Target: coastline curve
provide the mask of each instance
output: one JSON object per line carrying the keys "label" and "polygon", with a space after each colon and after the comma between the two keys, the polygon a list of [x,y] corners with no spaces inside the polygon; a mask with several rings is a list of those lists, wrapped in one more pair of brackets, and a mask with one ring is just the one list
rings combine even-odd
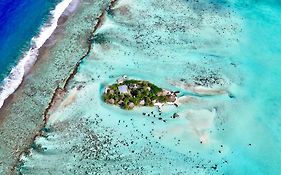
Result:
{"label": "coastline curve", "polygon": [[57,27],[60,18],[74,0],[64,0],[57,4],[54,10],[50,11],[51,16],[52,16],[43,26],[40,30],[39,34],[31,39],[31,45],[30,49],[21,56],[22,57],[19,61],[15,67],[13,67],[8,76],[3,80],[3,84],[0,88],[0,110],[3,105],[5,101],[9,96],[15,92],[22,82],[24,78],[36,61],[39,53],[39,50],[49,38],[50,38]]}

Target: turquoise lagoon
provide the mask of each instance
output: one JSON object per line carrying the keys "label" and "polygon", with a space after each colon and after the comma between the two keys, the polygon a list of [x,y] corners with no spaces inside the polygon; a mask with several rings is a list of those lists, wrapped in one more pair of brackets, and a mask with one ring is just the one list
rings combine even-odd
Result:
{"label": "turquoise lagoon", "polygon": [[[32,147],[29,154],[22,157],[22,163],[17,170],[24,174],[178,174],[199,175],[214,174],[237,175],[251,175],[280,174],[281,149],[280,134],[281,129],[280,106],[281,89],[279,84],[281,71],[279,58],[281,53],[280,47],[281,33],[281,5],[276,1],[201,1],[119,0],[112,10],[107,10],[104,20],[92,39],[92,47],[90,53],[81,63],[78,72],[68,87],[68,91],[63,100],[53,107],[42,137],[38,137]],[[139,108],[128,111],[104,103],[101,97],[105,86],[112,83],[124,74],[130,78],[147,80],[163,88],[180,91],[179,106],[165,105],[160,113],[156,108]],[[175,113],[179,114],[179,118],[170,118]]]}

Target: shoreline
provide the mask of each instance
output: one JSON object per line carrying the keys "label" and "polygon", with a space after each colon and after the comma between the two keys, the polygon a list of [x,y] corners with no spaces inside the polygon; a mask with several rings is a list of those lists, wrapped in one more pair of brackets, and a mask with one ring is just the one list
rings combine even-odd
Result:
{"label": "shoreline", "polygon": [[[79,0],[64,0],[56,5],[55,9],[50,11],[50,15],[52,15],[40,29],[39,33],[31,39],[30,43],[31,43],[29,50],[22,54],[18,62],[12,69],[7,77],[2,81],[3,83],[1,86],[2,91],[0,91],[0,110],[4,105],[6,100],[8,100],[10,96],[12,96],[15,91],[20,87],[26,77],[32,69],[32,68],[37,61],[44,50],[49,48],[53,46],[56,42],[56,33],[62,24],[63,25],[65,23],[69,15],[73,13],[79,4]],[[0,120],[1,122],[1,117]]]}
{"label": "shoreline", "polygon": [[[14,90],[13,93],[9,94],[6,99],[3,100],[2,104],[0,100],[0,130],[2,130],[1,125],[5,125],[5,122],[9,120],[9,116],[12,104],[24,95],[20,91],[24,91],[26,84],[28,84],[27,80],[33,75],[31,74],[36,74],[35,70],[37,66],[44,64],[44,60],[48,59],[49,53],[57,43],[59,41],[63,38],[65,25],[71,16],[74,15],[77,10],[81,4],[81,0],[69,0],[71,1],[63,11],[63,12],[56,21],[56,26],[51,34],[37,51],[36,59],[33,61],[32,65],[25,70],[23,77],[20,77],[22,80]],[[16,164],[12,163],[6,171],[7,174],[14,172],[17,164],[15,161]],[[52,17],[42,26],[40,34],[32,38],[32,39],[39,37],[42,31],[46,26],[50,25],[50,21],[55,17]],[[13,155],[17,154],[20,149],[18,145],[15,152],[14,150]],[[0,173],[2,173],[1,168],[4,165],[5,161],[1,161],[0,168]],[[19,60],[19,62],[27,55],[21,55],[22,59]],[[43,124],[38,124],[39,128]],[[10,74],[9,76],[4,79],[9,78]],[[18,66],[19,63],[15,65]],[[32,46],[29,48],[32,49]],[[12,71],[9,73],[12,74]],[[0,152],[1,154],[1,149]]]}
{"label": "shoreline", "polygon": [[[38,56],[37,54],[36,59],[33,64],[33,65],[26,70],[25,74],[22,78],[22,79],[21,83],[17,86],[13,93],[7,96],[7,98],[3,100],[3,104],[1,106],[1,98],[0,101],[0,124],[5,121],[6,115],[5,116],[6,111],[11,103],[13,98],[16,98],[16,94],[17,90],[22,89],[25,84],[27,79],[33,70],[36,65],[40,64],[40,62],[44,59],[48,59],[48,53],[63,36],[63,32],[64,26],[67,21],[71,15],[73,15],[81,3],[81,1],[79,0],[71,0],[71,1],[68,6],[57,20],[57,25],[55,29],[50,36],[38,50]],[[42,26],[41,31],[44,27],[44,26],[49,24],[49,20]],[[3,92],[0,92],[0,96],[1,94]],[[8,78],[10,77],[5,77]]]}
{"label": "shoreline", "polygon": [[[111,0],[109,3],[108,7],[102,10],[100,14],[96,19],[97,21],[92,30],[88,41],[88,49],[86,53],[77,61],[74,67],[67,77],[65,79],[64,83],[61,88],[58,86],[53,92],[52,97],[49,102],[44,111],[43,116],[43,124],[39,125],[40,131],[37,132],[32,139],[33,140],[29,143],[31,144],[37,139],[35,138],[42,136],[42,135],[44,128],[47,124],[49,118],[49,114],[53,109],[51,108],[56,108],[57,103],[63,102],[61,100],[61,99],[65,94],[67,90],[67,87],[69,83],[74,77],[78,71],[80,64],[84,58],[88,56],[91,50],[92,43],[90,42],[89,42],[91,37],[92,38],[97,30],[102,24],[104,20],[104,17],[106,13],[106,10],[109,9],[113,8],[113,7],[117,1],[118,0]],[[30,153],[30,147],[26,147],[25,150],[22,151],[17,160],[17,164],[15,164],[12,168],[12,172],[16,172],[16,166],[23,161],[23,156],[24,156]],[[1,108],[0,111],[1,113]]]}
{"label": "shoreline", "polygon": [[[43,118],[44,124],[43,122],[42,126],[38,126],[41,128],[39,132],[33,137],[32,142],[29,143],[32,144],[35,140],[36,138],[42,136],[42,132],[48,121],[48,116],[52,108],[56,108],[56,104],[62,101],[61,100],[60,98],[64,96],[67,90],[67,87],[69,83],[74,77],[78,71],[80,64],[85,57],[87,57],[90,52],[92,44],[89,41],[88,43],[88,48],[87,53],[80,58],[75,65],[70,74],[66,78],[62,87],[60,87],[58,86],[54,91],[51,99],[45,109],[43,114]],[[104,20],[104,16],[106,13],[106,8],[102,10],[102,11],[98,17],[97,19],[97,23],[94,26],[89,39],[94,35],[96,31],[101,25]],[[22,158],[22,157],[27,154],[29,153],[30,149],[28,146],[24,151],[23,150],[17,160],[19,164],[23,159]],[[113,8],[113,7],[117,1],[118,0],[114,0],[110,1],[108,8],[109,9]],[[15,165],[12,169],[12,171],[15,171],[16,166]]]}
{"label": "shoreline", "polygon": [[[86,1],[74,0],[79,3],[79,7],[73,12],[73,7],[62,16],[59,21],[59,26],[41,49],[37,61],[29,72],[24,78],[18,89],[8,98],[3,106],[0,110],[0,135],[2,139],[0,142],[0,159],[4,160],[0,165],[0,173],[10,173],[15,172],[21,154],[25,152],[44,126],[45,118],[48,114],[48,110],[53,105],[52,101],[55,101],[58,93],[57,91],[66,87],[70,79],[74,76],[77,71],[82,58],[86,57],[89,50],[89,37],[95,29],[92,27],[99,24],[97,17],[104,13],[104,9],[110,4],[110,1],[92,1],[90,6]],[[91,16],[85,20],[85,15]],[[69,18],[72,13],[73,17]],[[78,26],[80,28],[74,28]]]}

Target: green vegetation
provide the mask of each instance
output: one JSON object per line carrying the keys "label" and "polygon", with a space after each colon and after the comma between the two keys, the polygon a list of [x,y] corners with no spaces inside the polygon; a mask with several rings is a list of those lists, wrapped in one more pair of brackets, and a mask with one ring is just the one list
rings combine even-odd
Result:
{"label": "green vegetation", "polygon": [[117,105],[124,109],[128,110],[132,109],[136,106],[153,106],[155,103],[160,102],[160,103],[173,102],[176,96],[175,94],[158,87],[155,85],[147,81],[135,80],[131,79],[133,80],[125,80],[121,83],[119,83],[113,84],[107,87],[106,90],[103,95],[103,98],[106,103],[114,105]]}

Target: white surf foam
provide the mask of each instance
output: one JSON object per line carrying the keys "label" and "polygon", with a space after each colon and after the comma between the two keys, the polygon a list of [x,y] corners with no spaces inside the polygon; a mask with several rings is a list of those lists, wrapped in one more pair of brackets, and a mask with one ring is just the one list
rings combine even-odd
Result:
{"label": "white surf foam", "polygon": [[2,87],[0,87],[0,109],[3,105],[5,100],[18,88],[22,81],[24,76],[30,69],[33,65],[37,59],[38,54],[40,49],[46,41],[52,34],[56,28],[57,27],[57,23],[60,17],[70,4],[73,0],[64,0],[58,4],[57,5],[54,10],[50,12],[52,16],[52,17],[48,23],[47,23],[42,27],[40,32],[38,36],[32,38],[31,43],[31,48],[24,55],[20,60],[16,66],[12,69],[9,75],[9,76],[4,79]]}

